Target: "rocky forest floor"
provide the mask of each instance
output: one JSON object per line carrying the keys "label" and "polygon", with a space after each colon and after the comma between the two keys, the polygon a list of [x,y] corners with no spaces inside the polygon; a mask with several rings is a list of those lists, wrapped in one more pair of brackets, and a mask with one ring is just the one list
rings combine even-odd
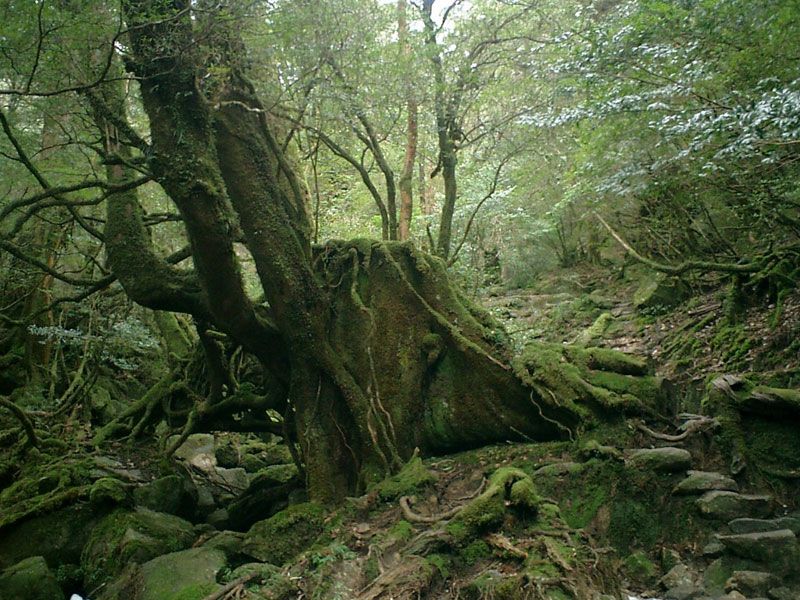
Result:
{"label": "rocky forest floor", "polygon": [[[272,435],[195,434],[167,461],[154,444],[114,442],[95,450],[85,430],[42,450],[24,466],[2,462],[0,473],[0,593],[2,600],[54,600],[74,593],[90,600],[468,599],[627,600],[631,598],[739,600],[800,598],[800,484],[800,404],[796,391],[800,374],[800,294],[783,294],[778,302],[756,301],[733,320],[726,309],[726,289],[696,289],[678,298],[674,289],[650,289],[644,304],[638,278],[623,279],[596,269],[549,275],[528,290],[488,290],[481,302],[502,321],[518,348],[530,340],[609,347],[648,358],[656,375],[671,381],[668,414],[630,417],[599,426],[576,439],[545,443],[513,442],[424,460],[414,457],[401,472],[332,512],[307,501],[288,448]],[[0,422],[5,447],[12,444],[11,420]]]}

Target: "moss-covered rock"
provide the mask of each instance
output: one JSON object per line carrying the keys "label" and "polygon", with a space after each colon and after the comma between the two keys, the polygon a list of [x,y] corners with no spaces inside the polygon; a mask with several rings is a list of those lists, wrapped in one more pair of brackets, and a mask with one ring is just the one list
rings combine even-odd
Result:
{"label": "moss-covered rock", "polygon": [[200,600],[223,587],[216,582],[219,574],[226,564],[225,557],[221,551],[209,548],[201,547],[161,555],[141,565],[132,565],[127,568],[124,575],[103,591],[100,600]]}
{"label": "moss-covered rock", "polygon": [[416,492],[421,488],[436,481],[435,475],[426,468],[422,460],[418,456],[414,456],[398,473],[376,484],[371,490],[381,501],[392,501],[397,499],[402,496],[410,495]]}
{"label": "moss-covered rock", "polygon": [[104,514],[93,509],[88,503],[79,503],[50,513],[28,519],[0,531],[0,568],[5,568],[27,557],[41,555],[55,568],[64,564],[80,563],[81,552],[95,525]]}
{"label": "moss-covered rock", "polygon": [[167,475],[135,489],[133,495],[136,504],[153,511],[171,514],[186,518],[194,516],[196,499],[193,493],[194,488],[186,479],[177,475]]}
{"label": "moss-covered rock", "polygon": [[105,517],[94,529],[81,555],[81,565],[84,571],[87,587],[93,589],[119,574],[130,563],[141,564],[159,555],[184,549],[191,545],[196,537],[191,523],[177,517],[140,508],[134,511],[118,510]]}
{"label": "moss-covered rock", "polygon": [[305,503],[291,506],[266,520],[255,523],[246,534],[242,548],[244,553],[258,560],[280,566],[310,546],[323,531],[326,512],[322,506],[314,503]]}
{"label": "moss-covered rock", "polygon": [[32,556],[12,566],[0,573],[0,598],[12,600],[62,600],[64,596],[55,577],[42,556]]}
{"label": "moss-covered rock", "polygon": [[490,477],[485,490],[461,509],[446,527],[446,531],[450,534],[458,545],[464,545],[481,533],[500,524],[503,520],[507,510],[513,510],[522,515],[536,516],[541,500],[529,475],[519,469],[508,467],[503,467],[495,471]]}
{"label": "moss-covered rock", "polygon": [[689,291],[685,283],[678,278],[666,276],[660,273],[653,273],[644,278],[634,294],[633,299],[634,306],[639,309],[666,307],[674,306],[688,297]]}
{"label": "moss-covered rock", "polygon": [[116,478],[112,477],[103,477],[93,483],[89,495],[90,501],[92,505],[99,508],[118,505],[122,506],[131,504],[130,486]]}
{"label": "moss-covered rock", "polygon": [[633,451],[628,457],[626,462],[629,467],[654,471],[670,473],[685,471],[691,466],[692,458],[691,454],[685,449],[670,447],[664,447],[664,448],[640,449]]}

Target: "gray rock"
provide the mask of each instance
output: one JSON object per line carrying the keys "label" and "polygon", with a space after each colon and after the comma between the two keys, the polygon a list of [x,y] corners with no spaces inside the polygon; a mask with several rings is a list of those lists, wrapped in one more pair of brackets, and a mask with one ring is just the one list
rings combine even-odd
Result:
{"label": "gray rock", "polygon": [[174,453],[174,458],[185,461],[203,470],[207,470],[209,467],[216,466],[216,461],[214,443],[214,436],[211,434],[191,434],[187,439]]}
{"label": "gray rock", "polygon": [[796,535],[800,533],[800,519],[793,517],[782,517],[773,519],[760,519],[744,518],[732,520],[729,524],[732,533],[736,534],[743,533],[752,533],[781,530],[786,529],[792,530]]}
{"label": "gray rock", "polygon": [[664,594],[664,600],[693,600],[698,598],[703,595],[704,590],[692,584],[686,584],[678,587],[669,589]]}
{"label": "gray rock", "polygon": [[196,492],[191,484],[178,475],[170,475],[156,480],[137,488],[134,492],[134,501],[138,505],[151,510],[180,516],[184,518],[190,518],[194,515],[196,500]]}
{"label": "gray rock", "polygon": [[661,578],[660,583],[665,589],[680,588],[693,585],[694,579],[693,574],[685,564],[678,564],[673,567]]}
{"label": "gray rock", "polygon": [[679,278],[669,277],[659,273],[646,276],[634,294],[633,299],[634,306],[639,309],[644,308],[651,308],[661,306],[673,306],[679,303],[688,296],[688,289],[685,284]]}
{"label": "gray rock", "polygon": [[12,566],[0,573],[0,597],[16,600],[63,600],[63,594],[54,575],[50,570],[43,556],[33,556],[26,559]]}
{"label": "gray rock", "polygon": [[39,516],[29,518],[6,528],[0,534],[0,569],[7,568],[24,559],[33,556],[43,556],[47,562],[55,568],[63,564],[76,564],[80,562],[81,552],[89,537],[93,528],[103,515],[94,509],[87,503],[79,503]]}
{"label": "gray rock", "polygon": [[722,535],[717,537],[727,550],[740,557],[753,560],[768,565],[770,569],[780,572],[787,572],[792,568],[797,568],[797,560],[800,553],[796,536],[790,529],[742,534]]}
{"label": "gray rock", "polygon": [[126,566],[132,563],[140,564],[160,555],[189,547],[196,540],[192,524],[173,515],[155,512],[140,508],[135,511],[117,510],[100,521],[94,529],[81,555],[81,566],[86,574],[86,583],[91,588],[97,587],[120,574]]}
{"label": "gray rock", "polygon": [[643,449],[633,451],[628,457],[626,463],[629,467],[645,469],[661,472],[675,472],[684,471],[690,467],[692,458],[691,455],[687,450],[671,447],[663,447],[665,448]]}
{"label": "gray rock", "polygon": [[721,556],[725,548],[720,542],[715,540],[709,543],[703,547],[702,552],[702,556],[708,558],[715,558]]}
{"label": "gray rock", "polygon": [[[217,576],[227,563],[223,552],[214,548],[199,547],[158,556],[142,565],[136,565],[128,569],[123,577],[113,583],[103,595],[104,600],[161,600],[178,597],[202,598],[221,589],[221,585],[217,583]],[[190,589],[193,595],[186,595]]]}
{"label": "gray rock", "polygon": [[756,562],[731,555],[726,554],[712,561],[706,568],[703,573],[703,585],[707,594],[714,596],[721,596],[725,590],[725,584],[735,571],[756,570],[763,570],[763,566]]}
{"label": "gray rock", "polygon": [[768,597],[773,600],[797,600],[800,596],[800,589],[797,588],[793,589],[783,586],[769,589]]}
{"label": "gray rock", "polygon": [[771,510],[772,497],[765,495],[747,495],[729,491],[716,491],[707,492],[696,501],[700,514],[708,518],[729,521],[740,517],[751,516],[763,517],[768,516]]}
{"label": "gray rock", "polygon": [[732,576],[728,580],[725,585],[726,591],[738,591],[748,596],[764,596],[771,587],[778,583],[776,576],[771,573],[760,571],[735,571]]}
{"label": "gray rock", "polygon": [[738,492],[738,485],[735,480],[722,474],[714,472],[698,471],[694,471],[690,470],[687,477],[678,484],[674,489],[674,493],[687,495],[702,494],[708,491],[717,490],[724,490]]}

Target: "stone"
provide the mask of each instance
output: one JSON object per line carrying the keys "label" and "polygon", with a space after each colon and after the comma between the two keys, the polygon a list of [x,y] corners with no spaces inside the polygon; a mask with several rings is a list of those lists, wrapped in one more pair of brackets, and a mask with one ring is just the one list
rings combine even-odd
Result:
{"label": "stone", "polygon": [[685,283],[678,278],[672,277],[668,277],[660,273],[656,273],[645,277],[634,294],[633,299],[634,306],[638,309],[673,306],[679,303],[688,296],[689,291]]}
{"label": "stone", "polygon": [[246,534],[242,549],[245,554],[261,561],[280,566],[312,544],[323,531],[323,524],[326,513],[322,506],[312,503],[293,505],[267,519],[255,523]]}
{"label": "stone", "polygon": [[130,497],[129,486],[118,479],[114,477],[103,477],[94,482],[91,488],[89,497],[91,503],[95,508],[112,507],[116,505],[127,506],[131,506]]}
{"label": "stone", "polygon": [[643,449],[633,451],[628,457],[626,463],[629,467],[636,468],[646,469],[659,472],[677,472],[687,470],[691,463],[692,458],[690,453],[686,450],[672,447],[663,447],[665,448]]}
{"label": "stone", "polygon": [[679,483],[674,489],[674,493],[681,495],[687,495],[702,494],[708,491],[717,490],[724,490],[738,492],[738,485],[735,480],[722,474],[714,472],[698,471],[690,470],[686,478]]}
{"label": "stone", "polygon": [[795,534],[789,529],[782,530],[740,534],[722,535],[718,536],[719,541],[725,546],[727,550],[739,557],[752,560],[769,565],[770,569],[786,572],[793,567],[797,568],[797,562],[800,552]]}
{"label": "stone", "polygon": [[62,600],[64,595],[55,577],[42,556],[35,556],[24,559],[0,573],[0,597],[16,600]]}
{"label": "stone", "polygon": [[43,556],[54,569],[63,564],[75,564],[80,562],[81,552],[96,524],[104,514],[93,509],[88,503],[79,503],[40,516],[29,518],[4,529],[0,534],[0,569],[8,567],[26,558],[33,556]]}
{"label": "stone", "polygon": [[666,589],[676,588],[690,586],[693,584],[693,574],[685,564],[677,564],[668,571],[660,580],[661,585]]}
{"label": "stone", "polygon": [[231,531],[220,531],[211,535],[207,541],[203,545],[203,547],[218,549],[224,552],[226,556],[230,559],[240,556],[244,539],[244,533]]}
{"label": "stone", "polygon": [[728,591],[738,591],[748,596],[762,596],[766,595],[767,591],[777,583],[777,577],[771,573],[760,571],[735,571],[726,583],[725,588]]}
{"label": "stone", "polygon": [[[214,435],[202,433],[189,435],[185,442],[176,450],[173,456],[177,459],[184,461],[205,471],[210,467],[216,466],[216,461],[214,445]],[[171,444],[172,439],[168,440]]]}
{"label": "stone", "polygon": [[707,492],[696,501],[701,515],[708,518],[728,521],[745,516],[768,516],[771,510],[772,497],[765,495],[746,495],[735,492],[715,490]]}
{"label": "stone", "polygon": [[768,596],[771,600],[797,600],[800,596],[800,589],[791,589],[784,586],[769,589]]}
{"label": "stone", "polygon": [[683,585],[669,589],[664,594],[664,600],[693,600],[698,598],[704,594],[703,589],[691,584],[685,584]]}
{"label": "stone", "polygon": [[141,564],[157,556],[189,547],[196,540],[192,524],[175,516],[140,508],[134,511],[117,510],[100,521],[94,529],[81,555],[81,566],[84,570],[86,582],[90,589],[99,586],[121,573],[128,564],[133,563]]}
{"label": "stone", "polygon": [[196,491],[190,483],[178,475],[170,475],[155,480],[134,490],[133,496],[136,504],[143,507],[154,511],[176,515],[186,519],[194,517],[196,505]]}
{"label": "stone", "polygon": [[176,597],[180,592],[180,598],[195,599],[200,600],[223,587],[217,583],[217,575],[226,565],[224,552],[211,548],[199,547],[158,556],[142,565],[139,571],[140,585],[135,596],[130,600],[162,600]]}
{"label": "stone", "polygon": [[224,529],[230,520],[230,516],[228,510],[223,508],[218,508],[206,517],[206,522],[215,528],[220,530]]}
{"label": "stone", "polygon": [[800,533],[800,519],[793,517],[781,517],[773,519],[761,519],[745,518],[735,519],[729,522],[729,527],[732,533],[736,534],[747,533],[754,533],[770,531],[776,531],[782,529],[788,529],[793,531],[796,535]]}
{"label": "stone", "polygon": [[753,561],[730,555],[723,555],[712,562],[708,565],[703,573],[703,585],[707,594],[721,596],[725,590],[725,585],[734,572],[750,570],[757,571],[763,569],[763,566]]}
{"label": "stone", "polygon": [[719,557],[723,553],[725,548],[720,542],[715,540],[705,545],[702,550],[702,556],[708,558],[714,558]]}

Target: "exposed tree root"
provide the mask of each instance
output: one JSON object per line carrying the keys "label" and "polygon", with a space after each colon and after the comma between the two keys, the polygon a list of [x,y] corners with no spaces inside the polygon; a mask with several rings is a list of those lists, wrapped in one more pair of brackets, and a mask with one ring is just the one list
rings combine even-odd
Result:
{"label": "exposed tree root", "polygon": [[680,434],[675,435],[660,433],[649,428],[640,420],[635,420],[635,427],[639,430],[653,438],[664,441],[671,442],[677,442],[682,441],[695,434],[702,431],[716,428],[720,426],[719,421],[715,418],[703,416],[699,416],[689,420],[681,427],[685,430]]}
{"label": "exposed tree root", "polygon": [[28,443],[34,447],[39,447],[40,443],[35,431],[34,427],[30,419],[23,409],[8,398],[4,396],[0,396],[0,405],[8,409],[20,422],[27,437]]}

